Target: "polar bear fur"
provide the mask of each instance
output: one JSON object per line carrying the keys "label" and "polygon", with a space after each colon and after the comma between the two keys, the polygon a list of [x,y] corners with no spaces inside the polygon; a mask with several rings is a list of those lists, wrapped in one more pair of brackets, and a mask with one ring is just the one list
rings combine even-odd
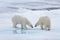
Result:
{"label": "polar bear fur", "polygon": [[18,28],[16,26],[17,24],[21,24],[21,29],[26,28],[27,28],[26,25],[31,26],[33,28],[32,24],[30,22],[27,18],[17,15],[15,15],[12,19],[13,27],[16,28]]}
{"label": "polar bear fur", "polygon": [[42,18],[41,16],[35,25],[35,27],[39,25],[40,25],[42,30],[45,28],[45,29],[50,30],[50,24],[51,26],[50,19],[48,16],[43,16]]}

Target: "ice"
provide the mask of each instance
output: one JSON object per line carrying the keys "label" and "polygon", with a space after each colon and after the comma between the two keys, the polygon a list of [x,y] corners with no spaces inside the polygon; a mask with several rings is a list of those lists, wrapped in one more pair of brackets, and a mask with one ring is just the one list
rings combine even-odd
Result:
{"label": "ice", "polygon": [[[48,11],[46,10],[38,10],[34,11],[26,9],[27,8],[39,8],[37,9],[41,8],[54,7],[60,7],[60,2],[59,4],[60,1],[58,0],[0,0],[0,5],[1,3],[0,8],[0,40],[60,40],[60,9]],[[44,16],[49,16],[51,20],[51,30],[49,31],[45,30],[41,30],[41,28],[39,26],[32,28],[29,26],[27,26],[28,29],[27,30],[23,30],[21,29],[21,25],[18,24],[17,26],[19,27],[17,29],[13,28],[12,23],[12,17],[15,15],[19,15],[27,18],[33,25],[34,26],[37,21],[38,21],[39,17]],[[16,10],[16,8],[17,8],[17,9]]]}
{"label": "ice", "polygon": [[[60,22],[59,20],[60,20],[59,16],[60,18],[60,12],[59,14],[60,10],[56,10],[48,11],[28,11],[27,13],[27,9],[24,13],[23,11],[19,13],[12,13],[14,14],[10,13],[6,13],[0,14],[0,40],[60,40],[60,30],[59,32],[60,28],[59,30],[60,26],[59,28],[60,24],[59,26]],[[37,27],[32,28],[28,26],[28,29],[26,30],[21,30],[21,28],[17,29],[15,29],[12,27],[12,23],[11,18],[15,15],[20,15],[25,17],[28,18],[28,21],[29,19],[34,26],[37,21],[38,21],[39,17],[44,16],[49,16],[51,20],[51,30],[49,31],[45,30],[41,30],[39,26]],[[19,24],[18,27],[20,26]]]}

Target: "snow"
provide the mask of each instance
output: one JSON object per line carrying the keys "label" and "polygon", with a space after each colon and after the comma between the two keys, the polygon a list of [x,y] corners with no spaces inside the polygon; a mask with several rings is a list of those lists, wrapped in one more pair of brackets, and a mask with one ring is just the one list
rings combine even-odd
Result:
{"label": "snow", "polygon": [[[0,40],[60,40],[60,9],[48,11],[46,10],[42,10],[36,11],[38,10],[34,11],[30,10],[24,8],[39,8],[52,7],[59,7],[60,5],[60,1],[58,0],[19,0],[21,1],[17,0],[0,0],[0,5],[1,3],[0,8]],[[16,26],[20,27],[17,29],[14,29],[12,26],[12,21],[11,21],[13,16],[15,15],[20,15],[27,18],[33,25],[34,26],[37,21],[38,21],[39,17],[44,16],[49,16],[51,20],[51,30],[49,31],[45,30],[41,30],[41,28],[39,26],[32,28],[30,26],[26,26],[29,28],[26,30],[21,30],[20,28],[22,26],[18,25]],[[13,9],[13,7],[18,8],[19,9]],[[7,7],[12,7],[11,9]],[[32,3],[33,3],[33,4],[32,5]],[[43,5],[42,6],[42,4],[43,4]],[[59,5],[56,5],[57,4]]]}
{"label": "snow", "polygon": [[[30,11],[26,10],[25,11],[24,13],[24,9],[22,12],[18,13],[6,13],[0,14],[0,40],[60,40],[60,30],[59,32],[60,28],[59,25],[60,27],[59,23],[60,25],[60,20],[59,22],[60,18],[59,19],[60,16],[60,12],[59,14],[60,10],[56,10],[48,11],[32,11],[28,10]],[[30,20],[33,25],[36,23],[39,18],[39,17],[44,16],[49,16],[51,20],[51,30],[49,31],[45,30],[41,30],[39,26],[37,27],[33,27],[35,28],[28,27],[28,29],[26,30],[16,29],[15,30],[12,26],[11,18],[15,15],[20,15],[25,17],[29,19],[27,20]],[[20,26],[19,24],[18,26]],[[28,11],[28,12],[27,13],[27,11]]]}
{"label": "snow", "polygon": [[[50,8],[50,7],[60,7],[60,1],[59,0],[53,0],[53,1],[52,0],[0,0],[0,11],[1,13],[7,13],[7,12],[10,13],[10,12],[19,12],[17,10],[19,10],[20,8],[29,8],[29,9],[43,9],[43,8]],[[16,9],[17,7],[18,9]],[[13,7],[15,7],[13,8]],[[14,8],[15,8],[15,9]]]}

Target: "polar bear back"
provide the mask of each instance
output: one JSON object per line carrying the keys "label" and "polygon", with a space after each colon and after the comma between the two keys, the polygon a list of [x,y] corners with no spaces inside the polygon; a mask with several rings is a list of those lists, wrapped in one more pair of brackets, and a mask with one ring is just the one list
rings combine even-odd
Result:
{"label": "polar bear back", "polygon": [[24,17],[18,16],[20,15],[16,15],[12,18],[12,22],[15,23],[20,24],[20,23],[25,21]]}
{"label": "polar bear back", "polygon": [[38,24],[49,25],[50,24],[50,20],[49,17],[45,16],[44,17],[40,17],[38,22],[40,23]]}
{"label": "polar bear back", "polygon": [[16,15],[12,18],[12,22],[15,24],[21,24],[21,22],[22,22],[26,24],[31,24],[27,18],[17,15]]}

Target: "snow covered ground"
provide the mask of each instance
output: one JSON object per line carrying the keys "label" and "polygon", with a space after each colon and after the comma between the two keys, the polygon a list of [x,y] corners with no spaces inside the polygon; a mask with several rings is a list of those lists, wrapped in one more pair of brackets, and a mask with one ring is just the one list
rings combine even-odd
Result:
{"label": "snow covered ground", "polygon": [[[39,8],[37,9],[41,8],[54,7],[60,7],[60,0],[49,0],[51,1],[47,0],[0,0],[0,40],[60,40],[60,9],[48,11],[46,10],[42,10],[36,11],[38,10],[34,11],[26,9],[24,8]],[[12,21],[11,20],[14,15],[20,15],[25,17],[28,18],[29,22],[30,20],[33,25],[34,26],[37,21],[38,21],[39,17],[44,16],[49,16],[51,20],[51,30],[49,31],[45,30],[41,30],[39,26],[37,27],[32,28],[28,26],[27,25],[28,29],[27,30],[15,29],[12,27]],[[20,25],[16,25],[19,27],[20,27]]]}
{"label": "snow covered ground", "polygon": [[[17,13],[6,13],[0,14],[0,40],[60,40],[60,20],[59,22],[60,18],[60,10],[56,10],[48,11],[31,11],[25,10],[25,12],[21,11],[23,12]],[[14,15],[20,15],[25,17],[29,19],[27,20],[30,20],[33,25],[36,23],[39,18],[39,17],[44,16],[49,16],[51,20],[51,30],[49,31],[45,30],[41,30],[39,26],[37,27],[32,28],[28,27],[28,30],[14,29],[13,30],[11,19]],[[21,25],[16,25],[19,26]],[[27,11],[28,11],[28,12],[27,13]]]}

